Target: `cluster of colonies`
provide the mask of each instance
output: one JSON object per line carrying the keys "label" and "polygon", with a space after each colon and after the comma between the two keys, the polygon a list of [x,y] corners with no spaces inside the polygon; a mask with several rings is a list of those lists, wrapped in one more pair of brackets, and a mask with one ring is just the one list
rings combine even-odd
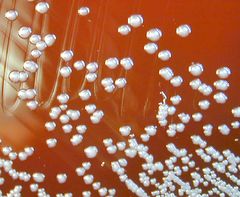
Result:
{"label": "cluster of colonies", "polygon": [[[160,102],[156,117],[160,125],[147,125],[144,129],[145,133],[141,134],[139,141],[135,136],[130,125],[124,125],[119,128],[119,132],[125,140],[115,142],[110,137],[102,140],[108,154],[112,155],[119,151],[123,152],[125,156],[111,162],[111,169],[126,186],[126,188],[139,197],[156,196],[189,196],[193,197],[222,196],[240,196],[239,188],[240,182],[238,175],[240,168],[240,158],[228,149],[220,152],[212,146],[208,146],[206,141],[197,135],[191,136],[192,143],[196,146],[196,155],[190,153],[184,148],[178,148],[172,143],[167,144],[166,149],[173,155],[162,162],[155,159],[153,155],[149,153],[149,148],[146,144],[152,136],[156,136],[159,126],[164,128],[168,136],[173,137],[178,133],[182,133],[191,119],[196,122],[200,122],[203,118],[202,110],[208,110],[211,103],[207,98],[198,102],[199,110],[192,114],[181,112],[177,114],[179,121],[175,123],[168,123],[168,116],[173,116],[177,111],[176,106],[182,102],[182,96],[178,95],[167,96],[164,92],[159,92],[163,97],[163,102]],[[46,129],[50,134],[59,124],[64,133],[74,133],[70,139],[70,143],[74,146],[80,145],[88,128],[87,124],[71,125],[75,121],[79,121],[82,112],[88,114],[92,124],[99,124],[104,117],[104,111],[88,101],[92,95],[91,89],[82,89],[78,95],[85,107],[81,110],[67,108],[70,97],[67,92],[63,92],[56,97],[60,105],[50,108],[49,119],[45,124]],[[56,42],[56,37],[53,33],[44,36],[33,34],[30,27],[21,27],[17,34],[23,39],[29,39],[30,43],[37,47],[31,51],[32,60],[24,61],[23,70],[12,70],[9,74],[9,79],[14,83],[25,83],[29,77],[37,72],[39,66],[35,60],[41,56],[46,48],[51,46]],[[2,148],[2,154],[8,158],[0,159],[0,167],[14,180],[18,179],[25,182],[30,182],[29,189],[41,197],[50,196],[44,188],[40,188],[38,184],[45,181],[45,174],[38,172],[31,174],[24,171],[18,171],[11,166],[16,158],[23,161],[34,154],[34,147],[27,147],[21,152],[14,152],[12,147],[6,146]],[[215,71],[219,78],[212,86],[203,82],[199,77],[205,68],[201,63],[193,63],[189,67],[189,72],[195,77],[189,84],[193,90],[197,91],[207,97],[212,94],[216,103],[223,104],[227,102],[228,96],[224,93],[230,85],[227,79],[232,73],[229,67],[221,67]],[[86,185],[91,185],[93,190],[98,191],[99,196],[117,196],[117,190],[113,188],[107,188],[88,171],[91,167],[91,159],[97,157],[99,150],[96,144],[84,148],[84,153],[89,160],[76,167],[75,171],[77,176],[81,177]],[[99,66],[97,62],[87,62],[79,60],[72,65],[77,72],[86,69],[85,79],[90,83],[97,79]],[[152,28],[146,32],[146,36],[149,41],[143,48],[146,53],[153,54],[158,51],[157,41],[162,37],[162,31],[158,28]],[[116,57],[110,57],[104,61],[106,67],[113,70],[119,66],[128,71],[135,65],[132,57],[124,57],[120,59]],[[27,106],[30,110],[34,110],[40,105],[36,99],[37,90],[31,89],[19,89],[18,98],[27,102]],[[111,93],[120,88],[124,88],[127,84],[127,78],[118,78],[114,79],[107,77],[100,80],[106,92]],[[132,28],[137,28],[143,25],[143,17],[138,14],[128,17],[128,24],[122,25],[117,30],[122,36],[126,36],[130,33]],[[138,173],[139,184],[130,178],[125,170],[128,164],[128,160],[137,157],[141,158],[143,162],[141,165],[142,171]],[[175,75],[170,66],[159,69],[160,76],[171,83],[172,87],[180,87],[184,79],[179,75]],[[230,110],[236,119],[231,125],[223,124],[218,126],[219,132],[227,136],[232,129],[239,129],[240,105]],[[177,35],[184,38],[191,34],[191,27],[185,24],[179,26],[176,30]],[[41,14],[47,13],[50,7],[47,2],[38,2],[34,9]],[[67,63],[75,56],[73,50],[65,50],[59,56]],[[62,78],[69,78],[72,72],[72,66],[63,66],[59,71]],[[169,60],[172,56],[170,51],[166,49],[158,52],[158,58],[163,61]],[[199,156],[206,163],[211,163],[212,167],[200,168],[194,161],[194,156]],[[17,184],[6,196],[21,196],[22,186]],[[57,183],[64,184],[68,179],[67,173],[59,172],[56,176]],[[14,21],[18,16],[18,11],[10,10],[5,13],[7,20]],[[203,125],[203,132],[205,136],[210,136],[214,126],[210,123]],[[54,138],[47,138],[46,145],[51,149],[56,147],[58,140]],[[78,11],[79,16],[87,16],[90,12],[89,7],[81,7]],[[186,172],[190,172],[192,183],[184,181],[180,176]],[[70,192],[65,194],[59,193],[55,195],[58,197],[69,197],[74,195]],[[91,190],[82,191],[82,196],[87,197],[91,196]],[[159,177],[154,177],[154,172],[162,172],[161,182]],[[0,177],[0,185],[4,185],[4,178]],[[147,190],[150,186],[154,188],[149,194]],[[222,179],[222,174],[231,184]],[[208,190],[204,194],[205,189],[201,189],[200,185]],[[170,97],[170,101],[167,105],[168,97]]]}
{"label": "cluster of colonies", "polygon": [[[191,118],[196,122],[201,122],[203,115],[200,111],[204,111],[208,110],[211,104],[208,99],[199,100],[198,103],[199,111],[192,114],[190,114],[183,112],[177,114],[179,121],[178,123],[174,123],[168,124],[167,116],[174,116],[177,110],[175,106],[179,105],[182,101],[182,97],[178,94],[170,97],[170,101],[172,105],[166,105],[167,96],[163,92],[159,92],[164,96],[163,102],[160,102],[157,117],[160,127],[164,127],[168,126],[167,132],[168,136],[174,137],[176,134],[176,132],[183,132],[185,128],[185,125],[189,123]],[[213,83],[216,93],[213,96],[214,101],[218,104],[224,104],[227,102],[228,98],[224,92],[228,89],[230,85],[227,79],[231,73],[231,70],[227,67],[222,67],[218,69],[217,68],[216,73],[219,79]],[[225,124],[221,124],[217,127],[220,133],[224,135],[229,135],[232,127],[232,129],[240,129],[240,122],[236,119],[240,118],[240,106],[236,106],[230,110],[233,116],[236,120],[229,125]],[[169,67],[165,67],[161,69],[160,68],[159,73],[162,78],[170,82],[173,87],[180,87],[183,82],[183,78],[180,76],[175,76],[171,68]],[[202,82],[200,78],[196,78],[189,82],[189,86],[194,90],[197,91],[206,97],[211,95],[213,93],[214,89],[212,86]],[[203,65],[199,63],[194,63],[189,66],[189,71],[194,77],[198,77],[202,74],[203,70]],[[212,135],[213,126],[210,122],[209,124],[203,125],[203,131],[206,137]]]}

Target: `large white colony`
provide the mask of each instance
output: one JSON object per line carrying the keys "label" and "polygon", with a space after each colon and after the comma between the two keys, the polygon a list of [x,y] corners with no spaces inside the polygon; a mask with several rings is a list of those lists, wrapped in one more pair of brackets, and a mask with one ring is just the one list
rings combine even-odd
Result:
{"label": "large white colony", "polygon": [[[206,139],[215,132],[225,136],[240,128],[240,106],[236,105],[229,109],[234,119],[234,122],[223,122],[219,125],[211,124],[205,117],[208,113],[204,113],[214,104],[223,107],[230,97],[226,94],[230,84],[231,70],[228,66],[219,67],[216,71],[217,80],[213,84],[209,84],[200,78],[204,71],[204,65],[198,62],[194,62],[189,65],[188,70],[192,78],[191,81],[185,81],[183,77],[169,66],[162,66],[159,70],[160,79],[165,81],[176,90],[175,95],[167,95],[162,90],[160,93],[164,99],[159,104],[156,116],[158,125],[148,124],[141,131],[137,131],[129,124],[123,124],[114,131],[120,136],[119,141],[115,141],[110,137],[102,139],[101,146],[92,144],[88,146],[83,146],[84,135],[88,130],[89,125],[82,123],[82,115],[87,115],[91,124],[95,125],[103,123],[106,115],[103,110],[93,101],[94,94],[93,89],[83,87],[78,93],[79,108],[75,109],[69,105],[73,98],[69,92],[63,91],[55,97],[58,105],[50,107],[49,116],[44,125],[50,137],[46,139],[45,144],[49,149],[54,149],[62,139],[53,136],[52,134],[58,130],[64,135],[70,135],[69,142],[72,146],[80,148],[83,153],[85,161],[75,167],[75,173],[78,178],[82,179],[83,183],[90,186],[88,190],[81,191],[82,197],[88,197],[95,195],[94,190],[100,196],[119,196],[117,188],[113,188],[114,182],[109,188],[96,178],[91,170],[93,162],[102,158],[103,153],[101,148],[102,144],[105,149],[105,154],[113,155],[113,160],[108,163],[111,175],[119,178],[118,184],[122,183],[133,195],[141,197],[156,196],[167,196],[171,197],[178,196],[206,197],[211,196],[240,196],[240,158],[228,149],[220,151],[208,144]],[[90,84],[99,83],[100,87],[108,94],[120,91],[128,85],[127,76],[106,76],[98,80],[99,70],[106,69],[113,72],[117,69],[121,69],[125,72],[130,72],[135,66],[133,57],[127,56],[106,58],[103,65],[97,62],[78,59],[72,62],[75,57],[73,49],[65,49],[58,55],[63,64],[59,70],[59,76],[64,79],[71,77],[72,73],[85,72],[84,80]],[[25,147],[21,152],[15,152],[11,146],[2,146],[1,152],[4,157],[0,159],[0,186],[5,185],[5,178],[1,176],[3,172],[15,180],[29,183],[29,190],[39,196],[48,197],[47,186],[43,184],[49,177],[39,169],[35,172],[19,171],[14,168],[14,160],[25,161],[37,151],[32,147]],[[22,66],[22,70],[11,70],[8,76],[12,83],[24,83],[33,75],[37,73],[40,67],[37,60],[42,56],[47,48],[53,46],[57,40],[57,36],[51,33],[43,35],[35,34],[31,27],[21,26],[18,31],[19,38],[26,40],[35,48],[29,53],[33,60],[25,60]],[[179,148],[173,143],[166,143],[166,150],[171,154],[165,161],[155,157],[150,148],[150,142],[153,137],[161,134],[164,129],[169,139],[186,132],[188,125],[191,121],[201,125],[203,135],[192,135],[189,140],[195,148],[195,152],[190,153],[186,148]],[[154,27],[146,31],[146,39],[142,50],[147,54],[156,56],[161,63],[167,63],[174,56],[170,50],[162,48],[158,41],[164,36],[159,27]],[[187,84],[191,90],[205,98],[197,99],[194,113],[179,110],[179,106],[184,102],[184,98],[176,92],[182,84]],[[119,26],[116,32],[124,38],[143,26],[144,20],[142,14],[133,14],[128,17],[126,23]],[[26,101],[26,106],[31,110],[36,110],[40,105],[37,100],[38,90],[29,87],[20,89],[17,94],[19,100]],[[133,158],[140,158],[141,163],[136,163],[142,168],[138,173],[138,180],[130,177],[128,165]],[[177,37],[186,39],[192,32],[191,28],[187,23],[176,27]],[[35,11],[41,15],[48,13],[51,9],[50,4],[44,1],[35,2]],[[72,180],[66,172],[59,171],[55,176],[56,183],[60,185]],[[0,196],[22,196],[22,185],[17,185],[5,195],[0,189]],[[18,18],[20,13],[16,10],[6,10],[5,19],[13,22]],[[82,21],[90,12],[90,7],[82,6],[76,11],[78,16]],[[55,197],[73,197],[72,192],[66,193],[57,193]],[[198,166],[195,160],[197,156],[207,167]],[[188,173],[192,179],[187,181],[180,176]],[[102,161],[100,167],[104,167],[106,162]]]}

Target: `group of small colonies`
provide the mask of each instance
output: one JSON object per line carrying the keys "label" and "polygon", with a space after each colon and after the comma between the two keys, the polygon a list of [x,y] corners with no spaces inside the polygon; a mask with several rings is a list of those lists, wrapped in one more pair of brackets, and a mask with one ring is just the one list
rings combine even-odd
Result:
{"label": "group of small colonies", "polygon": [[[240,163],[240,158],[228,149],[221,151],[217,150],[198,135],[192,135],[190,140],[196,146],[195,155],[188,153],[187,149],[178,147],[172,143],[167,144],[166,149],[173,155],[164,161],[157,160],[149,151],[149,146],[146,145],[150,138],[156,135],[160,126],[164,129],[169,137],[173,137],[178,133],[184,132],[186,125],[192,120],[199,123],[203,118],[202,111],[208,110],[211,104],[207,97],[212,95],[216,103],[221,105],[229,101],[225,91],[231,86],[227,80],[232,73],[228,66],[217,68],[216,73],[219,79],[212,84],[207,84],[199,78],[205,67],[200,63],[192,63],[189,67],[189,71],[194,78],[188,83],[193,91],[197,91],[207,98],[198,101],[198,110],[192,114],[181,112],[177,114],[178,122],[169,122],[168,118],[177,113],[177,105],[181,104],[182,99],[181,95],[166,95],[162,90],[157,115],[158,125],[147,125],[138,140],[135,136],[131,125],[122,125],[119,129],[119,133],[126,139],[115,143],[111,137],[102,140],[106,149],[106,153],[112,155],[122,150],[126,156],[111,162],[111,170],[119,177],[119,181],[125,184],[126,188],[139,197],[156,196],[189,196],[194,197],[223,196],[240,196],[240,181],[239,177]],[[57,96],[58,106],[51,107],[48,119],[45,124],[45,129],[50,133],[56,129],[57,125],[61,127],[64,133],[73,133],[70,142],[73,146],[79,146],[83,140],[84,136],[88,129],[88,125],[80,124],[73,128],[71,123],[80,119],[82,113],[88,114],[92,124],[100,124],[104,116],[104,110],[99,108],[93,103],[87,102],[93,95],[90,89],[84,89],[79,92],[79,99],[86,105],[82,110],[76,109],[69,109],[67,104],[70,99],[68,92],[63,92]],[[13,70],[9,72],[9,78],[12,83],[25,83],[31,75],[36,73],[39,67],[37,60],[43,54],[45,49],[54,45],[57,38],[52,32],[44,36],[33,33],[31,27],[22,26],[18,31],[18,36],[29,41],[35,47],[31,52],[32,59],[24,62],[22,70]],[[38,186],[45,181],[45,174],[38,172],[31,174],[26,171],[18,171],[12,167],[15,159],[23,161],[34,155],[35,147],[25,147],[23,151],[15,152],[11,146],[4,146],[1,151],[5,157],[0,159],[0,167],[14,180],[18,179],[24,182],[29,182],[29,189],[41,197],[50,196],[45,188]],[[107,188],[88,171],[91,167],[91,159],[97,157],[99,150],[97,145],[91,145],[84,148],[84,153],[89,160],[76,167],[76,176],[82,177],[85,184],[92,186],[92,190],[96,190],[100,196],[118,196],[116,187]],[[62,66],[58,73],[64,78],[70,77],[72,72],[77,72],[85,69],[85,80],[90,83],[94,82],[97,78],[100,65],[96,62],[86,62],[82,59],[74,62],[73,66]],[[172,56],[171,51],[166,49],[160,51],[156,42],[164,35],[159,28],[152,28],[145,33],[148,43],[143,46],[144,51],[151,55],[156,53],[161,62],[168,61]],[[126,36],[131,33],[132,28],[137,28],[143,25],[144,20],[141,14],[134,14],[128,17],[127,24],[120,25],[116,32],[122,36]],[[19,89],[17,98],[26,102],[26,106],[31,110],[36,110],[40,105],[36,98],[38,93],[35,89]],[[105,66],[112,70],[119,66],[129,72],[134,66],[134,59],[130,57],[119,58],[115,57],[110,57],[105,60]],[[107,93],[111,93],[116,90],[124,88],[127,84],[127,79],[123,77],[114,79],[110,77],[101,79],[101,84]],[[170,82],[174,88],[180,87],[185,80],[179,75],[175,75],[173,70],[169,67],[162,67],[159,71],[160,78]],[[235,106],[231,111],[236,120],[228,125],[224,123],[216,127],[222,135],[229,135],[232,129],[240,129],[240,106]],[[140,182],[136,182],[129,177],[126,171],[128,160],[137,157],[142,158],[142,171],[138,173]],[[176,35],[184,39],[192,33],[190,25],[184,24],[176,28]],[[46,14],[51,6],[46,2],[37,2],[34,9],[40,14]],[[65,62],[71,61],[75,53],[70,49],[66,49],[59,54],[61,59]],[[17,184],[7,195],[1,193],[1,196],[21,196],[22,186]],[[56,183],[63,184],[71,178],[64,172],[59,172],[56,176]],[[8,10],[5,14],[6,20],[12,21],[16,20],[19,14],[17,10]],[[197,156],[205,162],[211,164],[211,167],[201,168],[195,163],[193,157]],[[205,137],[212,135],[213,125],[209,123],[202,126]],[[46,141],[47,148],[52,149],[57,146],[58,139],[49,137]],[[80,18],[90,14],[90,8],[81,6],[77,11]],[[180,176],[188,171],[193,182],[184,181]],[[91,189],[81,192],[83,197],[90,197],[92,193]],[[56,197],[70,197],[74,195],[70,193],[57,193]],[[154,172],[162,171],[162,177],[154,177]],[[4,177],[0,177],[0,185],[4,184]],[[149,186],[156,188],[149,193]],[[207,190],[200,187],[212,188],[203,193]]]}

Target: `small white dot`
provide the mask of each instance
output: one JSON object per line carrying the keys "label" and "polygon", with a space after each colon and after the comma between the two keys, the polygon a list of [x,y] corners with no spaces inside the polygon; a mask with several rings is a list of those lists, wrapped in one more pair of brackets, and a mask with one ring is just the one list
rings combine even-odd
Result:
{"label": "small white dot", "polygon": [[129,34],[131,31],[131,29],[129,25],[123,25],[119,27],[118,28],[118,33],[120,33],[120,34],[125,36]]}
{"label": "small white dot", "polygon": [[164,51],[160,51],[158,54],[158,58],[162,60],[162,61],[166,61],[170,59],[171,57],[171,52],[168,50],[162,50]]}
{"label": "small white dot", "polygon": [[15,83],[19,82],[20,78],[20,73],[17,71],[11,71],[9,75],[9,79],[13,82]]}
{"label": "small white dot", "polygon": [[92,82],[94,82],[97,78],[97,74],[95,73],[90,73],[92,72],[88,73],[85,75],[86,80],[91,83]]}
{"label": "small white dot", "polygon": [[45,175],[42,173],[34,173],[32,176],[34,181],[38,183],[43,182],[45,178]]}
{"label": "small white dot", "polygon": [[30,27],[21,27],[18,32],[18,35],[22,38],[26,39],[27,38],[31,35],[32,31]]}
{"label": "small white dot", "polygon": [[109,86],[113,84],[113,79],[109,77],[107,78],[103,78],[101,81],[102,86],[105,87]]}
{"label": "small white dot", "polygon": [[169,68],[169,67],[165,67],[159,70],[159,75],[165,79],[165,80],[169,80],[172,79],[173,75],[174,76],[172,69]]}
{"label": "small white dot", "polygon": [[233,108],[231,111],[234,117],[236,118],[240,118],[240,106]]}
{"label": "small white dot", "polygon": [[82,7],[78,9],[78,15],[85,16],[89,14],[90,13],[90,9],[87,7]]}
{"label": "small white dot", "polygon": [[96,105],[94,104],[89,104],[85,106],[85,110],[86,110],[88,114],[92,114],[96,109]]}
{"label": "small white dot", "polygon": [[5,17],[9,20],[13,21],[14,20],[18,17],[18,12],[15,10],[10,10],[5,13]]}
{"label": "small white dot", "polygon": [[38,41],[36,44],[37,49],[41,51],[45,50],[47,46],[47,44],[43,41]]}
{"label": "small white dot", "polygon": [[64,104],[68,102],[69,98],[70,98],[68,94],[64,93],[61,94],[57,96],[57,101],[58,99],[59,103]]}
{"label": "small white dot", "polygon": [[198,76],[202,74],[203,70],[203,65],[199,63],[195,63],[190,66],[189,67],[189,72],[194,76]]}
{"label": "small white dot", "polygon": [[126,58],[121,59],[120,63],[123,67],[125,70],[130,70],[133,66],[134,65],[133,61],[130,57],[126,57]]}
{"label": "small white dot", "polygon": [[91,93],[90,90],[86,89],[87,90],[81,90],[83,91],[79,92],[79,96],[83,101],[87,100],[91,97]]}
{"label": "small white dot", "polygon": [[229,135],[230,134],[230,130],[228,126],[225,124],[221,125],[219,125],[218,128],[219,132],[224,135]]}
{"label": "small white dot", "polygon": [[67,50],[63,51],[60,55],[60,56],[65,62],[66,60],[66,62],[71,60],[73,56],[73,52],[70,50]]}
{"label": "small white dot", "polygon": [[44,40],[47,45],[47,46],[51,46],[55,43],[56,39],[56,36],[53,34],[47,34],[44,38]]}
{"label": "small white dot", "polygon": [[38,106],[38,102],[33,100],[34,101],[31,101],[27,102],[27,107],[31,110],[35,110]]}
{"label": "small white dot", "polygon": [[198,102],[198,106],[203,110],[207,110],[209,108],[210,104],[211,103],[207,100],[202,100]]}
{"label": "small white dot", "polygon": [[153,29],[148,30],[146,34],[146,37],[150,40],[154,42],[158,41],[162,36],[162,34],[161,30],[157,28],[153,28]]}
{"label": "small white dot", "polygon": [[158,45],[154,43],[149,43],[144,45],[144,50],[149,54],[154,54],[158,49]]}
{"label": "small white dot", "polygon": [[217,80],[219,81],[215,81],[214,84],[214,85],[217,90],[226,91],[229,87],[230,86],[228,82],[225,80]]}
{"label": "small white dot", "polygon": [[86,69],[90,72],[96,72],[98,68],[98,64],[96,62],[92,62],[88,64],[87,63]]}
{"label": "small white dot", "polygon": [[128,19],[128,24],[135,28],[136,28],[140,26],[143,24],[143,17],[141,15],[135,14],[137,15],[131,15]]}
{"label": "small white dot", "polygon": [[37,34],[32,34],[29,39],[29,41],[33,44],[35,44],[41,40],[41,36]]}
{"label": "small white dot", "polygon": [[37,49],[33,49],[31,52],[31,55],[32,57],[37,59],[38,58],[42,55],[42,52],[41,51]]}
{"label": "small white dot", "polygon": [[216,70],[216,74],[219,78],[224,79],[228,78],[231,73],[231,70],[227,67],[224,67],[220,68]]}
{"label": "small white dot", "polygon": [[23,65],[23,68],[27,71],[33,73],[35,73],[38,69],[38,64],[36,62],[32,61],[25,61]]}
{"label": "small white dot", "polygon": [[228,98],[223,92],[218,92],[220,93],[216,93],[213,97],[216,102],[220,104],[222,104],[226,103],[226,102]]}
{"label": "small white dot", "polygon": [[126,79],[124,78],[119,78],[115,80],[115,83],[116,87],[121,88],[125,87],[127,83]]}
{"label": "small white dot", "polygon": [[72,70],[69,66],[65,66],[60,69],[60,73],[62,77],[66,78],[70,76],[72,72]]}
{"label": "small white dot", "polygon": [[74,65],[73,65],[76,70],[82,70],[85,66],[85,62],[83,60],[79,60],[75,62]]}
{"label": "small white dot", "polygon": [[59,174],[56,176],[58,183],[62,184],[66,182],[67,178],[67,175],[65,174]]}
{"label": "small white dot", "polygon": [[119,64],[119,60],[115,57],[111,57],[113,58],[109,58],[105,60],[105,64],[108,68],[113,69],[115,69]]}
{"label": "small white dot", "polygon": [[46,145],[47,143],[48,148],[54,148],[56,146],[57,142],[58,141],[54,138],[50,138],[46,140]]}
{"label": "small white dot", "polygon": [[174,76],[170,81],[170,82],[174,87],[178,87],[182,85],[181,84],[183,83],[183,80],[181,76]]}
{"label": "small white dot", "polygon": [[186,37],[191,33],[191,29],[189,25],[183,24],[185,25],[182,25],[177,28],[176,29],[176,34],[180,36],[181,37]]}
{"label": "small white dot", "polygon": [[75,136],[74,134],[70,140],[73,146],[77,146],[78,145],[82,142],[83,138],[83,136],[79,134],[76,134]]}
{"label": "small white dot", "polygon": [[49,8],[49,4],[46,2],[40,2],[36,4],[35,9],[35,10],[41,14],[45,14],[48,10]]}
{"label": "small white dot", "polygon": [[92,158],[96,157],[96,156],[98,152],[98,150],[96,146],[90,146],[86,148],[85,147],[84,152],[88,158]]}

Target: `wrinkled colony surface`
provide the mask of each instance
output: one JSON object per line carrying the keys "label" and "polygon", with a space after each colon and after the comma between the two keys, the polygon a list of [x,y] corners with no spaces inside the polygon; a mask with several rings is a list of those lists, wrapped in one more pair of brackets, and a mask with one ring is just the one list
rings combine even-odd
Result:
{"label": "wrinkled colony surface", "polygon": [[240,24],[240,1],[204,1],[135,0],[0,0],[0,173],[0,196],[42,196],[72,197],[105,196],[127,197],[134,196],[189,196],[194,197],[221,196],[240,196],[240,146],[239,142],[240,122],[240,96],[239,91],[240,67]]}

